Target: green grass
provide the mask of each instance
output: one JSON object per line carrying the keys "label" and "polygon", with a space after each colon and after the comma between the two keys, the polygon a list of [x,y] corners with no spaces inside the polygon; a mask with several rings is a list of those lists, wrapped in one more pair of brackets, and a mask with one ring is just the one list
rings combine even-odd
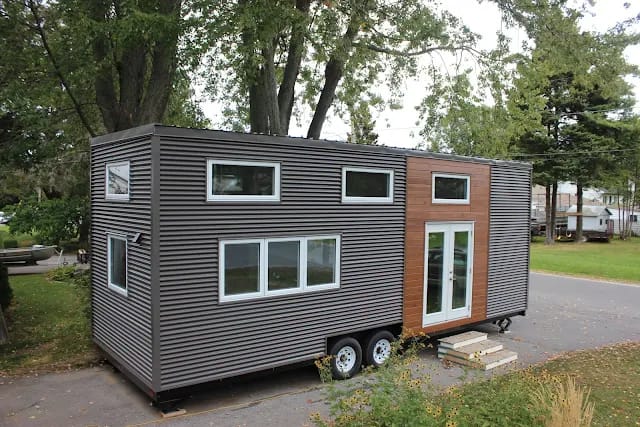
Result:
{"label": "green grass", "polygon": [[578,385],[591,389],[590,400],[595,403],[593,426],[637,426],[640,421],[640,343],[628,343],[599,349],[569,353],[540,365],[518,372],[501,376],[451,389],[443,396],[443,411],[449,411],[454,407],[459,415],[456,419],[459,426],[485,426],[541,425],[541,420],[533,407],[531,396],[544,384],[549,384],[554,378],[573,377]]}
{"label": "green grass", "polygon": [[34,371],[46,371],[66,369],[78,366],[83,366],[95,360],[97,356],[90,339],[90,323],[86,313],[87,300],[85,290],[66,282],[49,281],[42,275],[27,275],[23,276],[10,276],[10,284],[14,293],[13,302],[5,314],[8,322],[9,342],[0,346],[0,375],[18,375]]}
{"label": "green grass", "polygon": [[535,270],[598,278],[635,283],[640,283],[640,238],[636,237],[623,241],[616,238],[609,243],[587,242],[578,244],[570,242],[545,245],[538,239],[531,244],[531,269]]}
{"label": "green grass", "polygon": [[553,374],[571,375],[576,379],[576,383],[591,388],[591,400],[595,403],[594,426],[637,426],[640,422],[640,343],[627,343],[614,346],[593,350],[572,353],[546,363],[542,368]]}

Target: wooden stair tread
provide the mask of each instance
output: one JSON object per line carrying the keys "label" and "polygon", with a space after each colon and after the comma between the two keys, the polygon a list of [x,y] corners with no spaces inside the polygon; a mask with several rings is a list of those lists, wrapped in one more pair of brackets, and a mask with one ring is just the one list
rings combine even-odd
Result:
{"label": "wooden stair tread", "polygon": [[475,331],[469,331],[463,333],[439,339],[439,346],[443,348],[453,349],[457,349],[464,346],[487,340],[487,334]]}
{"label": "wooden stair tread", "polygon": [[488,354],[494,353],[503,349],[503,345],[499,342],[487,339],[487,340],[482,341],[470,344],[453,349],[439,346],[438,350],[439,354],[449,354],[456,357],[467,359],[467,360],[476,359],[481,356]]}
{"label": "wooden stair tread", "polygon": [[517,360],[517,353],[509,350],[499,350],[499,351],[487,354],[471,360],[459,358],[449,354],[444,354],[442,358],[453,362],[485,370],[489,370],[513,361]]}

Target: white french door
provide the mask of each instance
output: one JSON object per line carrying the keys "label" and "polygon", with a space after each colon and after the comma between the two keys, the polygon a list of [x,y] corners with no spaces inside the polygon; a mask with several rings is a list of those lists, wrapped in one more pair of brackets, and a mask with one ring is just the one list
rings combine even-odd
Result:
{"label": "white french door", "polygon": [[427,222],[425,233],[425,261],[423,315],[423,326],[462,318],[470,317],[471,309],[472,272],[473,258],[473,222]]}

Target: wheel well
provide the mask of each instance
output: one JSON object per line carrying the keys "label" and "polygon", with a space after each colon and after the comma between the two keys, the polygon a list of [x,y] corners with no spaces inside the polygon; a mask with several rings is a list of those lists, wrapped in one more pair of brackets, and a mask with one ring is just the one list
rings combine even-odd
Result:
{"label": "wheel well", "polygon": [[366,343],[366,338],[371,334],[382,330],[386,330],[392,333],[395,337],[399,336],[402,331],[402,324],[399,323],[397,324],[388,325],[376,327],[364,330],[355,331],[338,335],[332,336],[326,338],[325,348],[325,352],[329,353],[328,352],[332,345],[338,340],[345,337],[351,337],[356,339],[364,350]]}

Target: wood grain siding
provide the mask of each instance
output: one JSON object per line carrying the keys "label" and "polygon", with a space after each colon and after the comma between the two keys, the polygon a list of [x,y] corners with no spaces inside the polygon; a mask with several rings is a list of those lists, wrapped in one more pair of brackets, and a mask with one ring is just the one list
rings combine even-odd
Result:
{"label": "wood grain siding", "polygon": [[[477,163],[413,157],[408,156],[407,161],[406,228],[405,233],[405,268],[403,318],[405,329],[430,333],[486,319],[487,284],[488,268],[489,209],[490,197],[490,165]],[[425,225],[429,221],[474,221],[474,245],[471,317],[422,327],[423,314]],[[470,204],[432,204],[432,174],[438,172],[462,175],[468,175],[470,179]]]}

